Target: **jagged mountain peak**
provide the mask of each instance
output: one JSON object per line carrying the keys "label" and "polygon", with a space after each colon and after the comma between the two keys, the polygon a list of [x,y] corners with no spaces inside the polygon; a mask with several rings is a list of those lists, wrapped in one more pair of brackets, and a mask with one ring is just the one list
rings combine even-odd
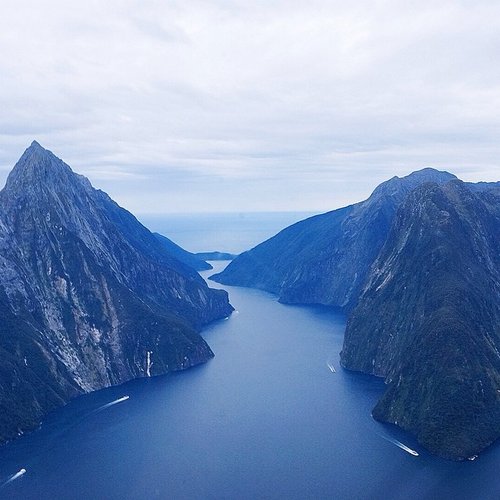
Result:
{"label": "jagged mountain peak", "polygon": [[86,177],[75,173],[65,162],[34,140],[23,154],[8,177],[6,185],[0,195],[0,213],[9,226],[18,230],[29,231],[34,230],[45,236],[64,229],[81,240],[98,255],[101,262],[106,262],[114,268],[118,268],[120,264],[119,249],[133,249],[149,259],[156,261],[187,276],[195,276],[196,272],[188,266],[184,265],[168,251],[164,249],[159,241],[127,211],[119,206],[104,192],[94,188]]}
{"label": "jagged mountain peak", "polygon": [[18,192],[21,194],[44,186],[48,186],[69,187],[70,185],[88,183],[88,181],[83,177],[74,173],[69,166],[50,151],[41,146],[37,141],[33,141],[29,147],[24,152],[9,175],[4,190],[9,192],[10,196]]}
{"label": "jagged mountain peak", "polygon": [[43,164],[47,163],[49,164],[53,163],[56,165],[59,163],[64,165],[69,168],[64,162],[57,157],[49,150],[40,145],[35,139],[28,148],[24,152],[18,161],[16,165],[13,170],[17,170],[20,168],[26,167],[36,163]]}

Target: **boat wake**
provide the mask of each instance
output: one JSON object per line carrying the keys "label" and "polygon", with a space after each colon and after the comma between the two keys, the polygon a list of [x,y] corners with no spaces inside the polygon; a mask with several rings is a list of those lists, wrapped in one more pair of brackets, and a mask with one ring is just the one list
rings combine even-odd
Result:
{"label": "boat wake", "polygon": [[336,373],[336,370],[333,364],[334,363],[328,362],[327,361],[327,366],[330,370],[332,373]]}
{"label": "boat wake", "polygon": [[1,485],[2,488],[12,482],[21,477],[27,472],[26,469],[22,468],[18,471],[18,472],[14,474],[6,481]]}
{"label": "boat wake", "polygon": [[418,452],[410,448],[404,444],[397,440],[386,436],[382,434],[379,434],[382,438],[390,442],[406,452],[414,456],[419,456]]}
{"label": "boat wake", "polygon": [[93,413],[98,412],[125,401],[129,399],[129,396],[127,395],[122,397],[104,405],[96,409]]}

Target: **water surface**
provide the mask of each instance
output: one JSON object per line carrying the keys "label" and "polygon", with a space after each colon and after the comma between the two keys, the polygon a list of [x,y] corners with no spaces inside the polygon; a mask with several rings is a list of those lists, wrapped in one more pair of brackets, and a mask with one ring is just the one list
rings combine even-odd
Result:
{"label": "water surface", "polygon": [[[393,499],[423,498],[434,499],[499,499],[500,446],[493,447],[474,462],[453,463],[430,456],[407,435],[394,427],[381,425],[372,420],[369,413],[385,386],[379,379],[343,371],[338,362],[345,325],[344,316],[329,309],[281,305],[272,295],[251,289],[226,287],[237,311],[228,319],[213,324],[202,333],[217,356],[204,365],[177,374],[140,380],[78,398],[48,417],[40,430],[0,448],[0,480],[2,484],[23,468],[27,472],[0,489],[0,498],[15,499],[269,499]],[[397,440],[420,454],[416,458],[390,441]],[[216,272],[224,263],[214,263]]]}

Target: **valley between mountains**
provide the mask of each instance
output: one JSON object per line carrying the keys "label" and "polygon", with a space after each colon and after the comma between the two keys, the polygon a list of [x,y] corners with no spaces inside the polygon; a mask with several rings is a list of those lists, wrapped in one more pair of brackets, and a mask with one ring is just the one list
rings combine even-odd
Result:
{"label": "valley between mountains", "polygon": [[285,229],[271,239],[240,255],[221,273],[211,277],[222,284],[254,287],[276,294],[281,302],[291,304],[319,304],[342,308],[349,317],[340,361],[345,368],[383,377],[388,389],[373,410],[374,419],[395,424],[415,435],[419,442],[433,453],[445,458],[460,460],[474,456],[500,437],[500,183],[464,183],[451,174],[426,168],[404,178],[395,177],[380,185],[366,201],[301,221]]}
{"label": "valley between mountains", "polygon": [[35,141],[15,165],[0,196],[0,443],[36,428],[47,413],[79,395],[135,379],[186,369],[211,359],[214,354],[199,332],[213,321],[227,317],[234,311],[224,290],[209,288],[198,272],[212,267],[202,259],[235,259],[211,279],[223,284],[256,288],[273,293],[285,304],[322,305],[343,310],[348,319],[340,361],[344,368],[384,378],[386,390],[371,412],[376,420],[395,424],[414,435],[422,447],[443,458],[460,460],[474,457],[500,437],[500,183],[463,183],[452,174],[427,168],[401,178],[395,177],[377,187],[367,200],[298,222],[238,257],[222,252],[189,253],[164,236],[150,232],[137,219]]}

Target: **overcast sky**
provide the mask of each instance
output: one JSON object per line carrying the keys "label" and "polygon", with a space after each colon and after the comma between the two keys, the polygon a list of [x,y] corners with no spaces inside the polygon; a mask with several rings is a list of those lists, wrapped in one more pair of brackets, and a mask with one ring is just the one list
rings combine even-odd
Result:
{"label": "overcast sky", "polygon": [[34,138],[108,193],[122,205],[136,213],[294,210],[325,211],[365,198],[380,181],[427,166],[449,170],[465,180],[500,180],[500,1],[294,1],[222,0],[140,1],[0,0],[0,183]]}

